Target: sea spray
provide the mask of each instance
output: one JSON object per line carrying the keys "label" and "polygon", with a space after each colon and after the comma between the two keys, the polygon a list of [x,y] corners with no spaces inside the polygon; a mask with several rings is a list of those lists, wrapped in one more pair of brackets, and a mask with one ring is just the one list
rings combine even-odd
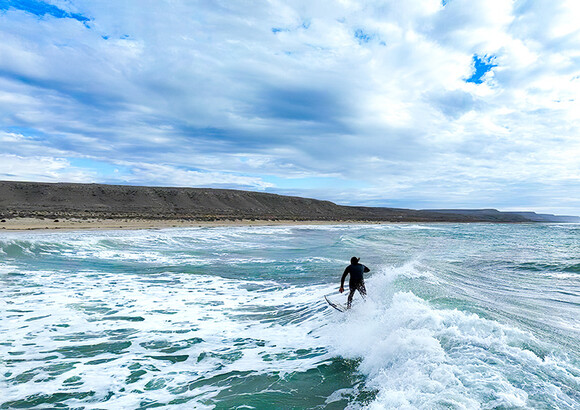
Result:
{"label": "sea spray", "polygon": [[[347,358],[359,358],[358,370],[366,377],[366,387],[377,391],[377,398],[369,404],[371,408],[397,407],[422,408],[476,408],[485,403],[485,408],[508,407],[542,407],[548,402],[555,406],[573,407],[575,400],[570,396],[579,385],[578,367],[568,365],[566,356],[552,356],[552,347],[538,340],[530,333],[481,318],[475,314],[452,309],[433,309],[427,302],[410,292],[392,292],[391,284],[397,279],[394,275],[395,269],[387,269],[369,279],[367,287],[371,290],[365,303],[360,303],[336,322],[328,332],[332,353]],[[410,264],[400,270],[402,276],[408,277]],[[425,276],[418,271],[415,276]],[[569,367],[567,372],[561,366]]]}

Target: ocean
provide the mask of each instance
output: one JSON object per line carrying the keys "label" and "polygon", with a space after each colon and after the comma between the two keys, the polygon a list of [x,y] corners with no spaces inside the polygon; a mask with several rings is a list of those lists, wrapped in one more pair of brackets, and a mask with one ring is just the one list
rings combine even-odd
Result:
{"label": "ocean", "polygon": [[[0,408],[130,409],[159,407],[207,409],[580,409],[580,224],[383,224],[379,225],[341,225],[209,227],[150,230],[0,233]],[[326,304],[324,296],[345,304],[346,294],[338,294],[340,276],[353,255],[372,270],[366,274],[367,299],[356,294],[352,309],[344,314]]]}

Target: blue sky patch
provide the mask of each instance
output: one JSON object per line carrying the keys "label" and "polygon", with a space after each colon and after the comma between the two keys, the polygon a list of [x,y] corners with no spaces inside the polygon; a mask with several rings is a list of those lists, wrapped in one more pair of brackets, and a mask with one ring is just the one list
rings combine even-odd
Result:
{"label": "blue sky patch", "polygon": [[481,57],[477,55],[474,55],[473,58],[474,67],[475,71],[471,77],[465,81],[468,82],[472,82],[476,84],[480,84],[484,81],[482,79],[484,75],[492,69],[492,68],[497,66],[497,64],[493,64],[494,56],[485,56]]}
{"label": "blue sky patch", "polygon": [[41,132],[34,128],[23,126],[10,126],[5,128],[9,132],[22,135],[28,138],[44,138],[45,134]]}
{"label": "blue sky patch", "polygon": [[297,30],[302,29],[307,30],[309,29],[311,25],[311,21],[309,20],[304,20],[300,26],[290,29],[289,28],[273,27],[271,29],[272,33],[277,34],[281,32],[289,32],[293,30]]}
{"label": "blue sky patch", "polygon": [[366,184],[362,184],[358,181],[351,180],[347,180],[343,178],[335,177],[327,177],[319,176],[307,177],[285,178],[269,175],[263,177],[264,181],[274,184],[277,189],[288,190],[294,189],[298,183],[303,189],[326,189],[330,186],[339,187],[344,190],[358,188],[369,186]]}
{"label": "blue sky patch", "polygon": [[102,180],[115,180],[120,178],[120,177],[129,173],[130,169],[126,167],[88,158],[67,158],[71,166],[93,172]]}
{"label": "blue sky patch", "polygon": [[354,34],[355,38],[358,40],[359,44],[368,43],[373,37],[374,36],[370,34],[361,29],[357,29]]}
{"label": "blue sky patch", "polygon": [[7,10],[12,8],[24,11],[35,15],[41,17],[48,15],[58,18],[71,18],[79,21],[83,23],[87,23],[91,20],[81,14],[68,12],[48,3],[42,1],[34,0],[0,0],[0,10]]}

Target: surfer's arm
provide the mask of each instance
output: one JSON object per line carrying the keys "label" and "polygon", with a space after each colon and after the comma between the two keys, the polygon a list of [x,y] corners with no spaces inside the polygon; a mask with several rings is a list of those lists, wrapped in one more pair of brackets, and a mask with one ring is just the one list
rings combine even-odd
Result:
{"label": "surfer's arm", "polygon": [[367,266],[363,265],[364,267],[364,273],[370,272],[370,270]]}
{"label": "surfer's arm", "polygon": [[341,283],[339,291],[341,294],[344,289],[344,284],[347,274],[348,276],[349,271],[349,267],[347,267],[344,272],[341,278]]}

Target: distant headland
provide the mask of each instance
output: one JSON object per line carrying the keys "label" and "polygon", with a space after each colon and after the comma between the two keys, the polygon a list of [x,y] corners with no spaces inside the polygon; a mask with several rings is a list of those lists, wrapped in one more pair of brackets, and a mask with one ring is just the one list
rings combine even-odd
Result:
{"label": "distant headland", "polygon": [[420,210],[380,207],[344,206],[327,201],[259,192],[226,189],[159,187],[66,183],[51,183],[0,181],[0,218],[5,224],[16,219],[48,221],[74,220],[79,222],[91,220],[111,221],[115,227],[118,221],[132,221],[137,220],[179,222],[233,222],[252,221],[275,222],[287,221],[302,222],[308,221],[328,223],[337,222],[488,222],[511,223],[534,222],[580,222],[580,218],[573,216],[560,216],[530,212],[503,212],[493,209],[471,210],[453,209]]}

